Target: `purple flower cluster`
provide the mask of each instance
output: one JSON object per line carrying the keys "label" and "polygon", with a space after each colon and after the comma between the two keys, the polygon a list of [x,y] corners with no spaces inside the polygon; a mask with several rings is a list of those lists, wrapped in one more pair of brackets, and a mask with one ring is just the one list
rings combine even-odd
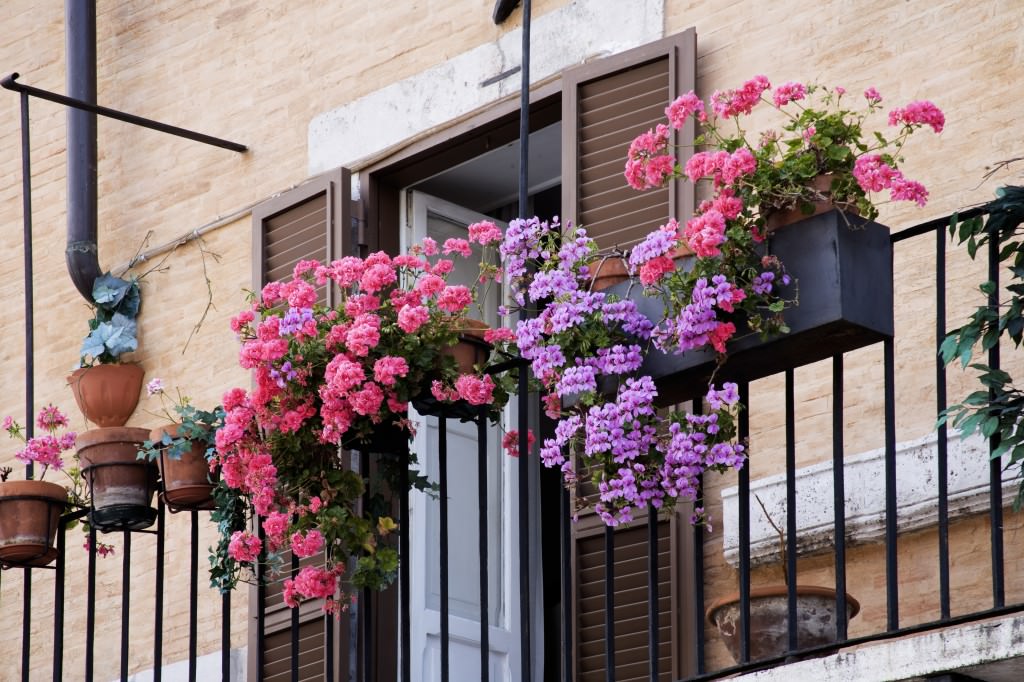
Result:
{"label": "purple flower cluster", "polygon": [[677,246],[678,237],[675,232],[658,229],[648,234],[643,241],[632,248],[628,261],[630,274],[635,274],[638,267],[657,257],[664,256]]}
{"label": "purple flower cluster", "polygon": [[282,337],[294,334],[300,331],[309,323],[314,321],[314,316],[312,308],[301,308],[291,307],[284,315],[279,325],[279,335]]}

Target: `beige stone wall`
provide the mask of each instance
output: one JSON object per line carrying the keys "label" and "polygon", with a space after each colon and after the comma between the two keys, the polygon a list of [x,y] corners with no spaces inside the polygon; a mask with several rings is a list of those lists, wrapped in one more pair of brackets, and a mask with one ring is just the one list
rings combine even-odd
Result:
{"label": "beige stone wall", "polygon": [[[283,4],[241,0],[100,2],[98,10],[99,100],[106,105],[245,143],[252,150],[243,156],[104,119],[100,121],[100,260],[105,269],[123,263],[149,238],[150,246],[166,242],[305,179],[307,126],[312,117],[490,41],[518,25],[516,18],[501,28],[490,23],[491,0],[327,3],[303,0]],[[762,72],[774,80],[809,79],[846,86],[853,93],[874,84],[893,105],[918,98],[931,98],[947,112],[947,129],[939,139],[923,132],[906,148],[906,173],[928,185],[933,199],[927,210],[896,206],[884,208],[882,220],[896,229],[988,198],[997,180],[977,186],[987,165],[1022,152],[1014,146],[1013,125],[1024,113],[1018,93],[1022,44],[1020,2],[799,2],[690,2],[666,0],[666,33],[698,28],[698,87],[704,95]],[[206,237],[206,248],[221,258],[206,260],[215,305],[186,352],[181,349],[206,307],[202,260],[195,244],[180,248],[145,279],[139,359],[150,378],[159,375],[205,404],[215,403],[224,389],[248,380],[235,366],[235,347],[226,320],[241,305],[250,277],[250,221],[244,216]],[[37,407],[52,401],[70,410],[73,404],[63,379],[75,361],[88,313],[65,273],[65,115],[56,104],[32,102]],[[10,93],[0,96],[0,275],[9,295],[0,350],[0,412],[23,418],[20,154],[18,148],[18,98]],[[0,44],[0,62],[33,85],[64,93],[64,24],[61,4],[13,0],[5,5],[6,25]],[[927,433],[933,423],[930,303],[918,302],[914,314],[898,321],[897,359],[900,374],[897,407],[900,440]],[[880,445],[880,350],[875,348],[849,355],[846,408],[849,453]],[[798,370],[798,458],[802,464],[815,461],[831,441],[828,367]],[[186,654],[187,518],[169,518],[165,661],[179,660]],[[149,668],[152,645],[151,537],[133,537],[132,670]],[[755,384],[752,405],[755,478],[777,470],[782,451],[777,380]],[[120,559],[101,561],[97,655],[99,677],[114,677],[120,604]],[[68,562],[67,679],[77,679],[84,642],[84,554],[71,534]],[[912,606],[914,588],[928,594],[934,581],[926,569],[935,534],[924,532],[902,540],[901,562],[907,622],[930,617],[926,609]],[[877,626],[882,593],[877,548],[851,550],[851,590],[872,610],[853,629]],[[52,574],[37,570],[34,574],[33,676],[45,678],[49,671]],[[965,578],[985,568],[986,522],[968,519],[956,527],[953,552]],[[909,302],[930,277],[930,244],[897,253],[897,297]],[[978,269],[951,252],[950,306],[970,300]],[[0,609],[17,623],[21,615],[21,577],[5,573],[0,584]],[[1,679],[14,674],[20,642],[14,635],[0,643]],[[220,600],[203,586],[200,622],[216,624]],[[235,598],[234,646],[245,645],[245,600]],[[806,571],[828,577],[829,559],[808,559]],[[567,4],[569,0],[537,0],[535,17]],[[1013,551],[1019,517],[1007,517],[1008,555]],[[721,556],[719,538],[708,537],[708,560]],[[143,404],[130,424],[154,425]],[[201,642],[200,654],[217,649],[219,632]],[[957,604],[973,606],[971,592],[959,592]],[[719,564],[715,587],[731,579]],[[204,521],[201,547],[208,545],[211,530]],[[0,464],[9,462],[13,448],[0,450]],[[970,383],[951,377],[951,388]]]}

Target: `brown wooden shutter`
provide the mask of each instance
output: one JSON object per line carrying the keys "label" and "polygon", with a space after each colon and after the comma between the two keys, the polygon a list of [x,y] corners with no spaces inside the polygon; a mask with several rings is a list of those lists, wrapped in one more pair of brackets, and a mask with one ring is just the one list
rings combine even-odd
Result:
{"label": "brown wooden shutter", "polygon": [[[672,216],[684,222],[693,212],[693,191],[689,184],[676,182],[667,188],[638,192],[627,186],[623,173],[627,151],[633,139],[665,119],[664,109],[676,96],[696,87],[696,35],[693,28],[683,33],[604,59],[569,70],[563,74],[562,217],[586,228],[602,248],[617,246],[624,249],[630,247]],[[694,128],[691,122],[675,135],[679,159],[683,164],[692,151]]]}
{"label": "brown wooden shutter", "polygon": [[[355,252],[358,229],[352,218],[355,213],[351,198],[349,170],[340,168],[316,177],[295,188],[268,199],[253,208],[253,288],[258,291],[269,281],[289,279],[294,267],[300,260],[311,259],[327,262]],[[255,681],[261,672],[264,682],[283,682],[291,679],[292,645],[292,610],[283,603],[281,594],[284,575],[262,588],[252,587],[250,594],[250,624],[248,678]],[[323,615],[320,602],[308,602],[299,608],[299,679],[306,682],[326,679],[327,647],[333,650],[334,680],[344,679],[340,673],[348,668],[347,647],[340,644],[348,641],[349,617],[346,613],[337,619]],[[263,658],[261,671],[258,656],[258,614],[263,614]],[[319,303],[328,303],[332,294],[326,286],[319,291]],[[283,566],[290,566],[291,553],[282,552]],[[321,557],[302,560],[301,565],[324,562]],[[327,637],[329,628],[332,632],[331,642]]]}
{"label": "brown wooden shutter", "polygon": [[[316,177],[293,189],[280,194],[253,208],[253,288],[259,290],[266,282],[290,278],[293,268],[300,260],[311,259],[327,262],[354,253],[357,230],[352,220],[350,173],[347,169],[339,168]],[[321,292],[321,302],[328,302],[326,286]]]}
{"label": "brown wooden shutter", "polygon": [[[677,96],[696,87],[696,32],[692,30],[564,72],[562,83],[562,218],[585,227],[601,247],[629,248],[672,216],[684,223],[694,213],[693,187],[687,183],[673,182],[668,188],[638,192],[627,185],[623,174],[628,147],[635,137],[665,120],[664,108]],[[616,680],[647,680],[648,673],[647,543],[646,512],[637,511],[638,520],[614,532]],[[693,533],[685,519],[674,518],[659,520],[659,661],[662,680],[678,679],[693,670],[683,654],[700,606],[692,603],[692,568],[684,568]],[[583,514],[574,530],[574,643],[576,680],[604,680],[604,525],[592,514]],[[694,128],[692,121],[674,135],[678,162],[685,163],[692,151]],[[584,485],[580,492],[587,497],[596,492]]]}
{"label": "brown wooden shutter", "polygon": [[[614,567],[615,679],[624,682],[632,680],[649,680],[648,653],[648,534],[646,521],[638,521],[614,533],[615,556]],[[605,537],[603,527],[592,527],[576,533],[577,618],[576,679],[580,682],[600,682],[606,679],[605,660]],[[658,520],[659,646],[660,679],[667,682],[678,677],[673,671],[673,621],[676,611],[672,604],[676,597],[672,574],[672,542],[674,521]]]}

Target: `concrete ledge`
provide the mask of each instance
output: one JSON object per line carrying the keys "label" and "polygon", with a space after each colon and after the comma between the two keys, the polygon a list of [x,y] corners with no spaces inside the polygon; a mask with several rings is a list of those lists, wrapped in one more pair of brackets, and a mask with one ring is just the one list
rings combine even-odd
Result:
{"label": "concrete ledge", "polygon": [[[898,526],[901,533],[933,526],[937,523],[937,434],[933,433],[921,438],[896,445]],[[885,530],[885,490],[884,483],[885,447],[846,458],[844,462],[846,529],[848,544],[871,542],[883,538]],[[948,498],[950,519],[978,513],[989,509],[989,463],[987,442],[976,434],[968,439],[953,431],[948,437]],[[827,461],[796,470],[798,549],[801,555],[833,548],[834,507],[832,462]],[[751,560],[754,565],[778,559],[778,538],[753,496],[758,495],[776,523],[784,528],[786,515],[785,474],[752,480],[750,522]],[[722,490],[724,557],[732,566],[738,563],[738,488],[733,486]],[[1010,504],[1016,494],[1018,483],[1015,470],[1003,472],[1003,506]]]}
{"label": "concrete ledge", "polygon": [[791,682],[795,680],[821,682],[904,682],[924,680],[931,676],[957,672],[985,682],[1008,682],[1024,680],[1024,615],[1012,615],[872,644],[866,644],[825,657],[781,666],[772,669],[739,675],[729,679],[763,682]]}

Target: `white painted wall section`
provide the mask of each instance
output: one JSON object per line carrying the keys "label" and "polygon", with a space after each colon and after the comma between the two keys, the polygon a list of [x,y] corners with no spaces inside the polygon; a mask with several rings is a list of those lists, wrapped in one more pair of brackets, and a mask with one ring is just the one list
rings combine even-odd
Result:
{"label": "white painted wall section", "polygon": [[[215,653],[197,657],[196,679],[201,681],[221,679],[221,655],[219,651]],[[230,656],[231,682],[247,682],[247,648],[231,649]],[[167,682],[187,682],[189,669],[188,660],[184,660],[162,666],[162,681]],[[128,677],[129,682],[152,682],[155,674],[151,668],[134,674]]]}
{"label": "white painted wall section", "polygon": [[[421,133],[479,109],[519,90],[521,77],[517,74],[485,87],[480,83],[521,64],[521,28],[507,33],[495,42],[482,45],[438,65],[317,116],[310,123],[308,129],[308,167],[311,176],[338,166],[357,167],[359,161]],[[541,81],[569,67],[593,58],[617,53],[662,38],[664,29],[664,0],[576,0],[566,6],[535,18],[531,25],[531,82]]]}
{"label": "white painted wall section", "polygon": [[[937,435],[933,433],[922,438],[898,444],[896,453],[898,528],[901,533],[937,525],[938,486],[937,473]],[[870,542],[885,537],[885,449],[881,448],[844,459],[845,506],[847,539],[850,543]],[[951,432],[948,439],[948,497],[950,518],[983,512],[989,508],[989,463],[987,442],[976,434],[964,440],[958,432]],[[830,458],[825,462],[796,470],[798,550],[801,554],[833,547],[834,496],[832,463]],[[779,554],[779,537],[765,518],[753,495],[759,496],[777,525],[785,529],[786,515],[785,474],[779,474],[750,482],[751,508],[750,514],[751,560],[755,564],[777,559]],[[738,487],[723,489],[723,534],[725,559],[733,565],[738,564]],[[1012,470],[1003,473],[1003,503],[1008,505],[1016,494],[1019,481]]]}

